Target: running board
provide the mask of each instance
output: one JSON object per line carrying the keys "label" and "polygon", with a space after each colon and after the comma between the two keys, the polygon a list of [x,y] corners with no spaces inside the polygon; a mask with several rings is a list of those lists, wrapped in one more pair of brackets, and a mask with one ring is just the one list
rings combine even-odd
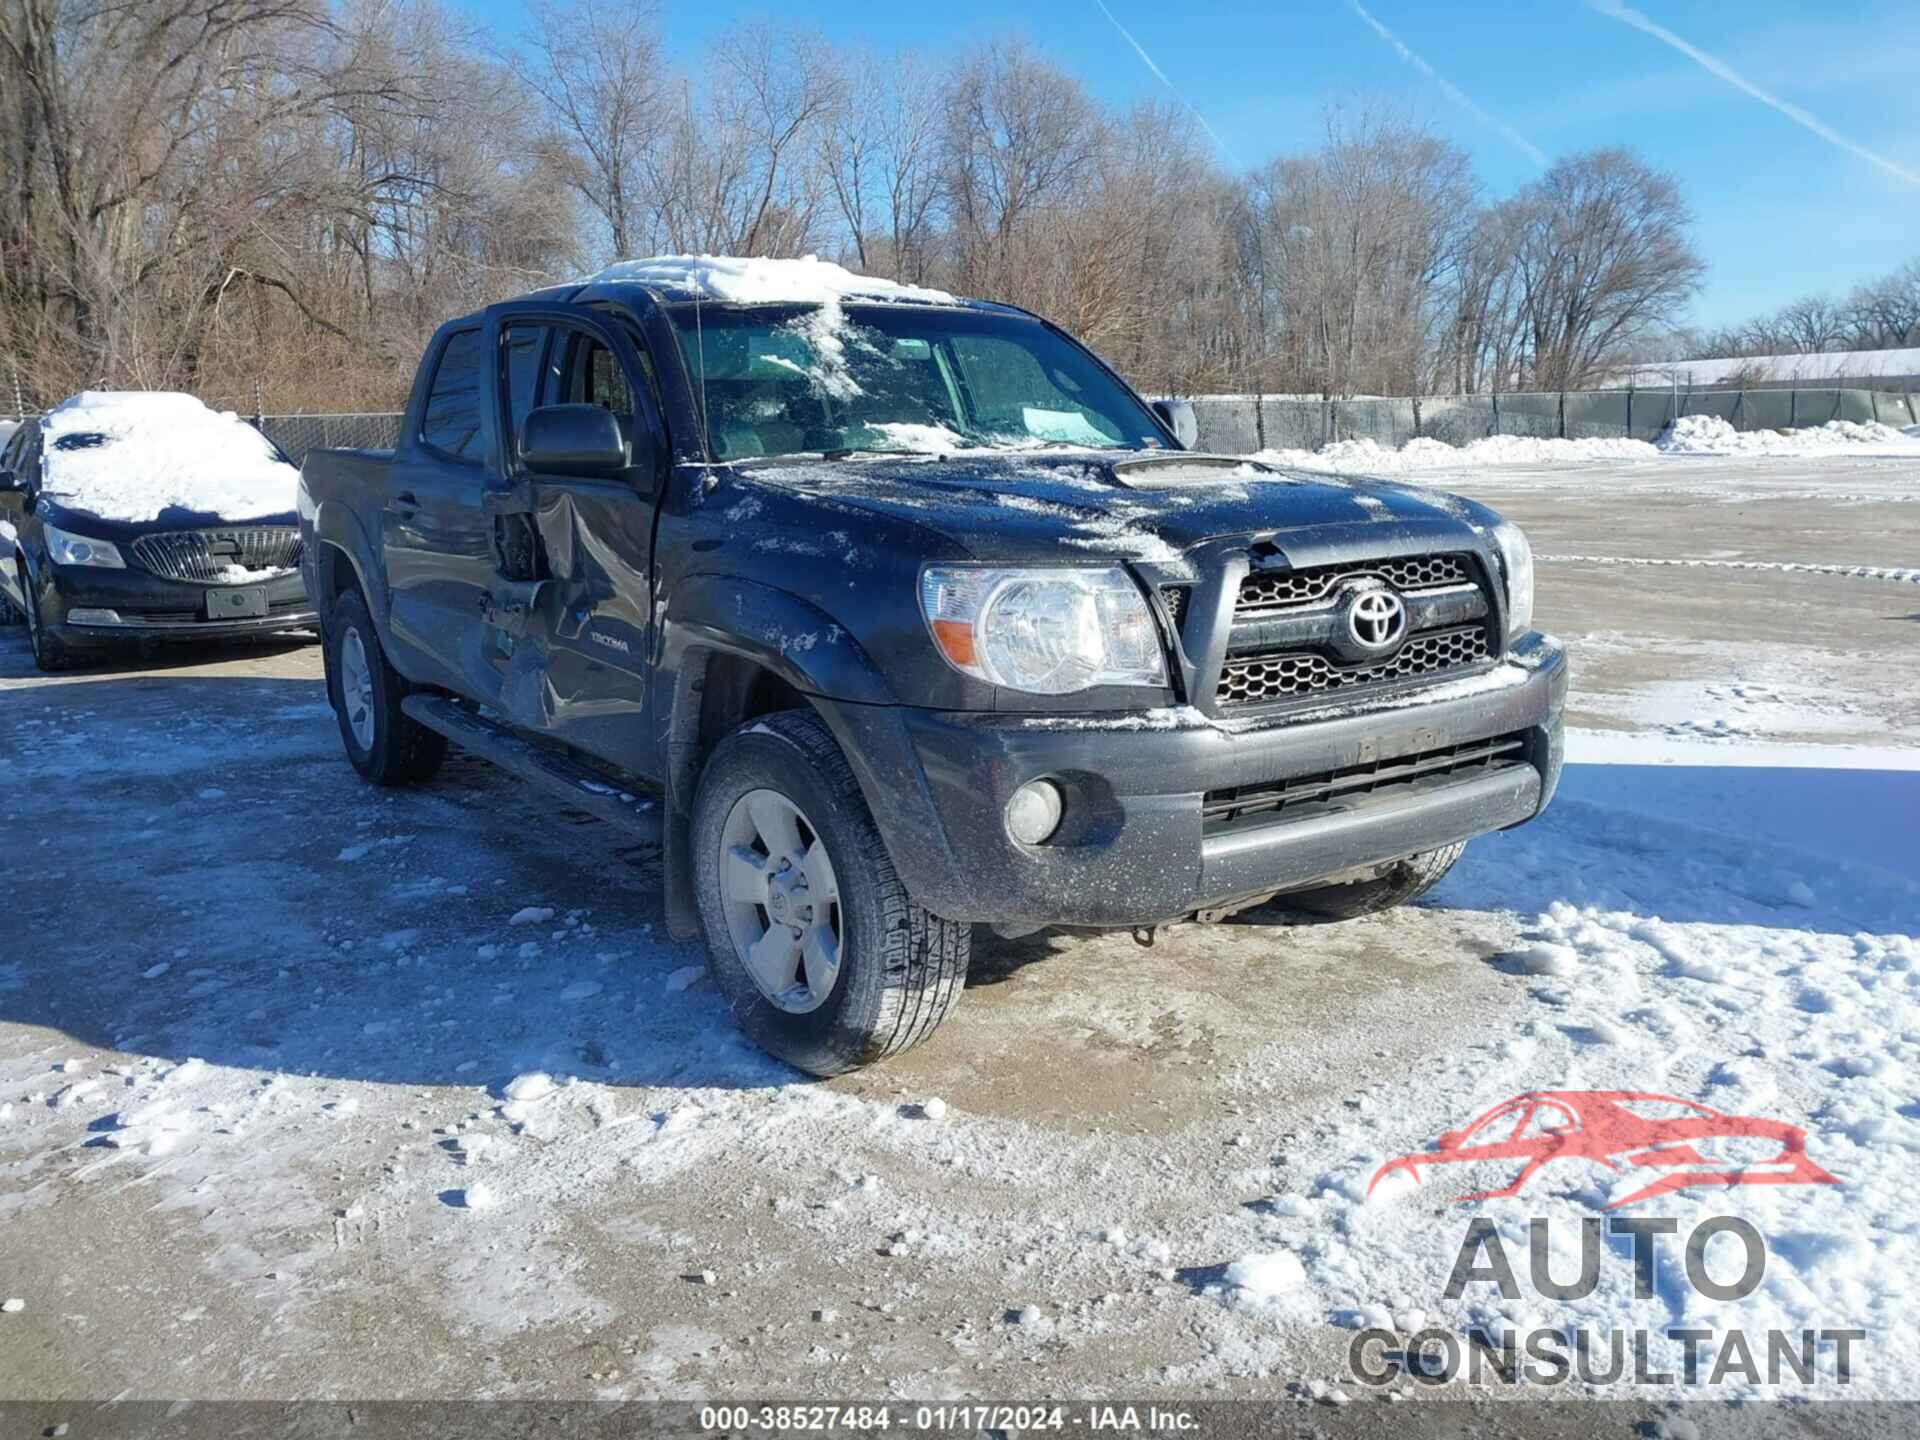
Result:
{"label": "running board", "polygon": [[404,697],[401,709],[409,717],[466,750],[535,785],[554,798],[621,829],[643,842],[658,844],[664,831],[659,800],[624,790],[609,775],[556,750],[540,745],[512,728],[482,716],[469,707],[440,696],[417,692]]}

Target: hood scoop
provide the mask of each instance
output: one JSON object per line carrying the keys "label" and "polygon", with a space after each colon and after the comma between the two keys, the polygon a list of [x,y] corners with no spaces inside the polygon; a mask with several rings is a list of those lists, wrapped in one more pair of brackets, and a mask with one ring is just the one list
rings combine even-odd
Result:
{"label": "hood scoop", "polygon": [[1132,489],[1145,490],[1179,489],[1194,486],[1212,486],[1231,478],[1284,478],[1281,473],[1251,461],[1231,457],[1182,454],[1159,455],[1113,462],[1109,468],[1115,482]]}

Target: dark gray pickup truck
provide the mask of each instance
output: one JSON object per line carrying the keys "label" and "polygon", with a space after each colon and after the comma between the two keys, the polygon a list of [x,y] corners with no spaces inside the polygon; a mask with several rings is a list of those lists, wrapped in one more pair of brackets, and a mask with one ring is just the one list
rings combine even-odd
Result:
{"label": "dark gray pickup truck", "polygon": [[1406,901],[1439,880],[1470,837],[1530,820],[1549,802],[1561,766],[1564,652],[1531,628],[1533,569],[1525,537],[1489,510],[1460,498],[1190,453],[1191,408],[1145,401],[1068,334],[1027,313],[793,262],[641,261],[447,323],[425,353],[395,450],[319,450],[306,457],[299,499],[307,584],[323,616],[327,680],[349,760],[377,784],[425,781],[453,741],[663,848],[667,917],[676,936],[704,932],[713,978],[742,1026],[768,1050],[813,1073],[836,1073],[898,1052],[928,1035],[961,995],[973,926],[1134,928],[1220,917],[1272,899],[1298,915],[1349,918]]}

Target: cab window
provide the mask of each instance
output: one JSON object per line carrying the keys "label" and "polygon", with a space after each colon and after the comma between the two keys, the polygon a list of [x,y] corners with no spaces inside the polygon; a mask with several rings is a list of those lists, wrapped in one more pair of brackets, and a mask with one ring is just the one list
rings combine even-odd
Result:
{"label": "cab window", "polygon": [[439,354],[422,418],[419,436],[424,443],[447,458],[477,465],[484,453],[481,426],[483,388],[482,332],[476,328],[453,333]]}

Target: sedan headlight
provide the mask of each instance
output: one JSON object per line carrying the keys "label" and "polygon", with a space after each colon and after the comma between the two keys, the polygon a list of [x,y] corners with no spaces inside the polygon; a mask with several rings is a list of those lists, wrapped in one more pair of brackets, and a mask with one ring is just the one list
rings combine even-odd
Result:
{"label": "sedan headlight", "polygon": [[107,568],[125,568],[123,560],[115,545],[106,541],[73,534],[49,525],[42,528],[50,558],[55,564]]}
{"label": "sedan headlight", "polygon": [[998,686],[1037,694],[1065,694],[1101,685],[1165,686],[1167,675],[1159,634],[1139,585],[1122,569],[955,567],[930,567],[922,576],[921,604],[938,649],[955,670]]}
{"label": "sedan headlight", "polygon": [[1523,531],[1513,523],[1503,521],[1493,530],[1493,537],[1500,551],[1506,581],[1507,599],[1508,639],[1512,639],[1532,629],[1534,602],[1534,564],[1530,545]]}

